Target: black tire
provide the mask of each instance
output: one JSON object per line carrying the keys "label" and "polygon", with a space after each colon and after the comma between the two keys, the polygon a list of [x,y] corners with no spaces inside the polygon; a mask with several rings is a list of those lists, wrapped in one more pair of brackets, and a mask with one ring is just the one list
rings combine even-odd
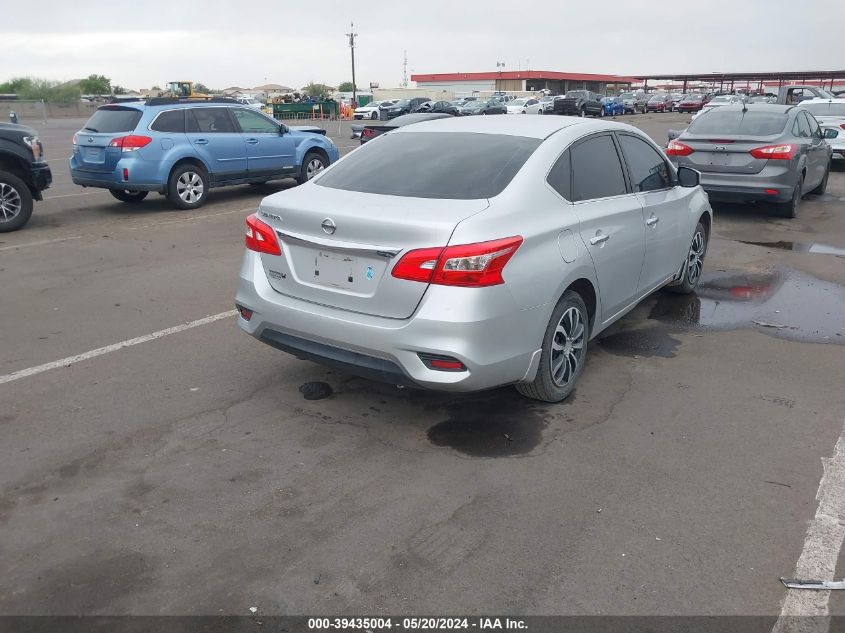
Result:
{"label": "black tire", "polygon": [[328,160],[324,154],[315,150],[311,150],[305,154],[300,170],[300,173],[296,179],[299,184],[303,184],[311,179],[328,166]]}
{"label": "black tire", "polygon": [[184,164],[173,170],[168,182],[167,197],[170,202],[179,208],[189,210],[198,208],[204,203],[208,196],[209,184],[209,178],[204,169],[193,164]]}
{"label": "black tire", "polygon": [[796,184],[791,198],[789,202],[774,205],[778,215],[785,218],[793,218],[797,217],[798,209],[802,195],[803,182],[803,178]]}
{"label": "black tire", "polygon": [[[525,397],[552,403],[562,401],[572,393],[582,373],[586,361],[589,335],[589,317],[586,306],[581,296],[572,290],[567,290],[559,301],[553,312],[543,338],[541,358],[535,379],[529,383],[519,383],[515,385],[516,390]],[[569,314],[571,309],[577,311],[583,328],[580,336],[573,336],[571,340],[564,336],[565,331],[558,326],[566,327],[562,320],[565,314]],[[570,372],[567,380],[561,384],[560,380],[556,381],[553,375],[553,364],[560,360],[563,355],[559,371],[563,372],[562,378],[566,376],[566,372]],[[570,358],[577,356],[576,366],[573,372]],[[553,343],[563,348],[559,350],[553,350]],[[573,344],[580,344],[581,348],[575,348]],[[578,356],[576,349],[581,349]]]}
{"label": "black tire", "polygon": [[29,187],[17,176],[8,172],[0,171],[0,232],[9,232],[17,230],[24,226],[30,219],[33,209],[33,198]]}
{"label": "black tire", "polygon": [[709,238],[705,227],[700,221],[696,227],[687,256],[683,265],[683,271],[682,276],[678,283],[665,287],[668,291],[679,294],[688,294],[693,292],[696,288],[700,281],[704,261],[708,246]]}
{"label": "black tire", "polygon": [[583,118],[584,117],[586,117],[586,112],[585,108],[582,107],[579,112],[579,116]]}
{"label": "black tire", "polygon": [[829,177],[831,166],[829,162],[827,167],[823,178],[820,184],[809,192],[812,194],[817,195],[822,195],[825,193]]}
{"label": "black tire", "polygon": [[123,202],[131,204],[139,203],[146,198],[149,192],[145,191],[123,190],[109,190],[110,194],[115,198]]}
{"label": "black tire", "polygon": [[599,112],[599,117],[602,118],[605,116],[605,111],[603,107],[602,107]]}
{"label": "black tire", "polygon": [[378,112],[372,112],[370,118],[374,120],[379,118]]}

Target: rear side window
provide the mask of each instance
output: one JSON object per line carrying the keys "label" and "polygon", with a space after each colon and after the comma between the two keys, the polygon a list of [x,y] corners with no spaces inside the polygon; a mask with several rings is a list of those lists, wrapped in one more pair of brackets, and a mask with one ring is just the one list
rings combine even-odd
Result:
{"label": "rear side window", "polygon": [[89,118],[85,125],[85,129],[93,132],[106,133],[113,133],[134,131],[143,113],[138,109],[115,106],[107,106],[99,109]]}
{"label": "rear side window", "polygon": [[785,129],[788,119],[788,115],[782,112],[757,110],[752,106],[744,112],[738,109],[715,108],[706,114],[695,119],[687,129],[687,133],[699,135],[717,135],[712,138],[720,138],[720,135],[752,135],[767,136],[779,134]]}
{"label": "rear side window", "polygon": [[178,110],[166,111],[159,114],[150,127],[151,130],[168,133],[185,133],[185,112],[183,108]]}
{"label": "rear side window", "polygon": [[582,201],[626,194],[627,190],[619,157],[614,143],[611,137],[606,135],[591,138],[574,146],[571,151],[572,171],[572,189],[573,201]]}
{"label": "rear side window", "polygon": [[344,158],[316,181],[316,185],[351,191],[406,197],[450,199],[480,199],[496,196],[505,188],[539,145],[542,140],[518,136],[454,132],[398,132],[386,134]]}
{"label": "rear side window", "polygon": [[619,135],[619,140],[623,150],[629,170],[634,191],[641,192],[664,189],[672,186],[671,174],[665,160],[656,150],[643,140],[629,135]]}
{"label": "rear side window", "polygon": [[193,131],[201,133],[235,133],[234,125],[227,112],[226,108],[215,107],[217,108],[191,108],[186,110],[186,127],[188,131]]}
{"label": "rear side window", "polygon": [[569,150],[566,150],[558,159],[550,171],[547,177],[548,184],[564,198],[571,201],[572,200],[571,189],[571,163]]}

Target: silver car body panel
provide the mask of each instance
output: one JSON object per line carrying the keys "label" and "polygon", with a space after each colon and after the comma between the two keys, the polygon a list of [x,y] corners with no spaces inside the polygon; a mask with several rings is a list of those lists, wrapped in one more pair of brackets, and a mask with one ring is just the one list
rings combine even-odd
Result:
{"label": "silver car body panel", "polygon": [[[544,139],[504,190],[490,200],[456,200],[401,198],[337,190],[318,185],[319,177],[299,187],[274,194],[262,201],[258,215],[281,235],[282,257],[245,251],[235,302],[253,311],[251,320],[237,319],[242,330],[266,342],[275,332],[394,364],[416,385],[442,390],[473,391],[535,378],[543,336],[555,305],[568,287],[578,280],[589,282],[596,291],[596,313],[589,333],[592,338],[636,305],[644,296],[672,280],[684,260],[700,215],[712,213],[702,189],[673,187],[656,192],[636,193],[577,203],[567,201],[545,181],[555,160],[573,143],[589,135],[611,131],[633,134],[660,150],[638,130],[625,124],[569,117],[471,117],[434,120],[397,129],[390,134],[427,131],[433,134],[456,131],[523,136]],[[503,271],[504,284],[478,288],[452,287],[395,279],[389,274],[394,262],[411,248],[482,242],[518,234],[524,241]],[[293,269],[299,270],[291,234],[321,248],[327,247],[400,250],[377,271],[384,285],[369,296],[351,296],[324,288],[285,291],[271,271],[283,272],[293,258]],[[443,354],[460,360],[468,370],[451,372],[428,369],[418,353]],[[321,222],[330,215],[338,229],[330,235],[321,230]],[[590,238],[600,231],[611,238],[592,245]],[[407,210],[401,217],[394,216],[395,206]],[[660,222],[645,223],[655,214]],[[355,151],[365,151],[378,140]]]}

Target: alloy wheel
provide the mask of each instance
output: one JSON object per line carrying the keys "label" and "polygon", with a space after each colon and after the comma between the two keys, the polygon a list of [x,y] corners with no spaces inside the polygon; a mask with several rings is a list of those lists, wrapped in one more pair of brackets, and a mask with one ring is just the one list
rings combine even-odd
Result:
{"label": "alloy wheel", "polygon": [[180,175],[177,184],[177,192],[180,198],[185,202],[189,204],[193,204],[199,201],[202,197],[204,193],[204,184],[201,177],[196,172],[188,171]]}
{"label": "alloy wheel", "polygon": [[689,283],[694,287],[699,280],[703,267],[703,260],[705,248],[705,241],[704,236],[699,230],[694,235],[689,252],[687,266],[687,274]]}
{"label": "alloy wheel", "polygon": [[19,192],[13,187],[5,183],[0,183],[0,213],[2,213],[1,221],[5,222],[14,219],[20,212],[22,208],[22,201]]}
{"label": "alloy wheel", "polygon": [[559,388],[568,384],[576,374],[583,358],[584,342],[586,333],[582,313],[575,307],[570,307],[563,314],[555,330],[551,343],[551,353],[549,359],[552,379]]}

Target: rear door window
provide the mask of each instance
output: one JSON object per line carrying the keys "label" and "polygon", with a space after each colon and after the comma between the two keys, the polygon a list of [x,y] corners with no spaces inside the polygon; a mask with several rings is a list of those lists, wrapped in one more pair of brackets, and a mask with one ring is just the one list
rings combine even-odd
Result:
{"label": "rear door window", "polygon": [[[235,133],[234,124],[229,116],[226,108],[214,107],[212,108],[192,108],[188,111],[194,116],[186,115],[189,119],[195,120],[196,131],[200,133]],[[186,125],[187,129],[193,127],[189,121]]]}
{"label": "rear door window", "polygon": [[155,131],[169,133],[185,133],[185,109],[177,109],[179,110],[165,111],[160,113],[153,122],[150,129]]}
{"label": "rear door window", "polygon": [[671,172],[664,158],[656,150],[643,140],[627,134],[618,135],[628,167],[633,189],[638,192],[654,191],[671,187],[672,183]]}
{"label": "rear door window", "polygon": [[142,116],[142,112],[134,108],[130,108],[117,106],[106,106],[99,109],[89,118],[83,129],[97,133],[114,133],[134,131]]}
{"label": "rear door window", "polygon": [[611,135],[600,135],[588,139],[575,145],[571,150],[572,172],[572,189],[573,201],[583,201],[627,194],[627,189],[619,157]]}
{"label": "rear door window", "polygon": [[810,138],[812,134],[810,126],[808,121],[804,112],[799,112],[798,117],[798,121],[799,137],[804,138]]}
{"label": "rear door window", "polygon": [[821,131],[815,118],[808,113],[803,113],[807,120],[810,127],[811,135],[814,137],[819,138],[823,137]]}

